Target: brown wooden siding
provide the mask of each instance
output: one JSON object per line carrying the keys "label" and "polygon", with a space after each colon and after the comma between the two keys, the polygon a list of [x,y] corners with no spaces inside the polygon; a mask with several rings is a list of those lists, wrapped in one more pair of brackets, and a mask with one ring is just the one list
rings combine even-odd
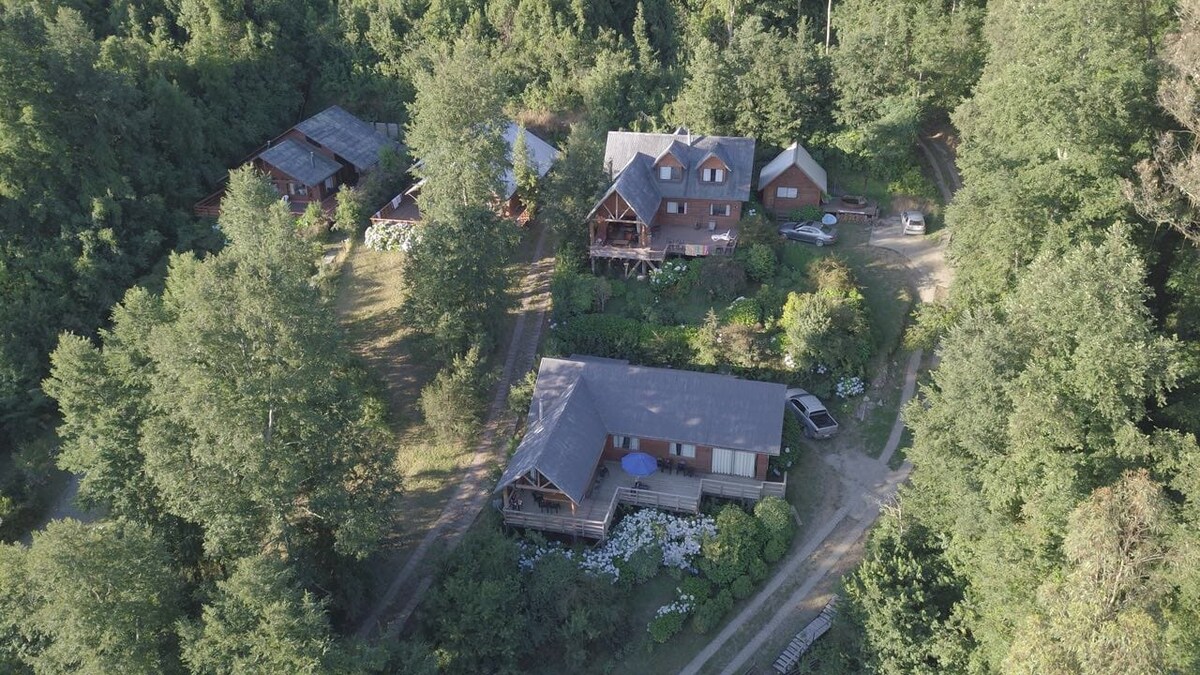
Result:
{"label": "brown wooden siding", "polygon": [[[658,458],[666,458],[676,462],[681,459],[698,471],[711,474],[713,447],[696,445],[696,458],[683,458],[670,454],[670,442],[652,439],[641,438],[639,442],[639,448],[636,452],[642,452]],[[604,450],[601,457],[603,461],[618,461],[627,454],[635,451],[612,447],[612,435],[606,438]],[[768,471],[769,455],[759,453],[756,458],[755,475],[756,480],[766,480]]]}
{"label": "brown wooden siding", "polygon": [[[778,218],[786,217],[790,211],[806,206],[820,206],[821,190],[806,174],[797,167],[793,165],[766,186],[760,186],[761,200],[764,207]],[[794,187],[798,190],[796,198],[778,198],[775,191],[780,187]]]}
{"label": "brown wooden siding", "polygon": [[[668,199],[664,197],[654,218],[653,225],[692,225],[699,223],[706,228],[709,221],[715,221],[717,230],[723,230],[736,226],[741,217],[742,202],[688,199]],[[687,214],[673,214],[667,213],[667,201],[676,201],[687,204]],[[728,204],[730,208],[730,216],[709,216],[711,204]]]}

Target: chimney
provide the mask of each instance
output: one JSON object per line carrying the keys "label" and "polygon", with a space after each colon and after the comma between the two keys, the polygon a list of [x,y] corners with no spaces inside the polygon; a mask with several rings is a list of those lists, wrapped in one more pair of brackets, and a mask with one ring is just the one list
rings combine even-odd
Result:
{"label": "chimney", "polygon": [[315,152],[310,151],[310,166],[315,167]]}
{"label": "chimney", "polygon": [[543,418],[543,400],[539,398],[538,403],[538,421],[541,422]]}

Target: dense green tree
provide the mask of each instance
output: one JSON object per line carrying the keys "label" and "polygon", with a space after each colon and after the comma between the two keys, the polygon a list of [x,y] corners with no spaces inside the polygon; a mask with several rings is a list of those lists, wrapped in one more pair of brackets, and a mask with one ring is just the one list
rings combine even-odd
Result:
{"label": "dense green tree", "polygon": [[980,35],[984,15],[983,3],[972,0],[950,3],[939,0],[846,0],[838,4],[832,16],[838,44],[831,54],[837,99],[837,117],[844,129],[837,144],[852,154],[890,162],[907,156],[920,124],[935,111],[951,111],[969,93],[982,68],[985,45]]}
{"label": "dense green tree", "polygon": [[508,149],[502,135],[506,121],[502,109],[505,88],[487,46],[480,41],[463,38],[450,45],[432,47],[420,56],[427,61],[415,67],[416,97],[410,107],[406,142],[417,163],[416,174],[424,181],[418,200],[425,218],[438,223],[455,219],[463,208],[490,204],[500,192],[500,178],[507,164]]}
{"label": "dense green tree", "polygon": [[[1145,421],[1148,401],[1158,400],[1177,379],[1179,366],[1175,343],[1156,335],[1146,304],[1145,269],[1124,228],[1113,228],[1100,245],[1084,244],[1060,258],[1047,255],[1035,263],[1000,308],[967,312],[943,341],[940,365],[924,395],[923,405],[910,405],[905,414],[916,435],[909,456],[917,467],[907,505],[911,514],[940,537],[957,574],[966,580],[965,595],[972,610],[964,627],[979,645],[969,658],[997,670],[1008,654],[1018,619],[1033,613],[1035,589],[1058,569],[1071,512],[1094,490],[1117,481],[1125,469],[1157,464],[1162,454],[1132,426]],[[1163,466],[1167,476],[1179,470]]]}
{"label": "dense green tree", "polygon": [[183,583],[164,547],[148,530],[128,522],[85,525],[72,519],[51,522],[44,531],[34,534],[31,547],[5,546],[0,553],[0,602],[4,611],[4,657],[19,670],[27,667],[36,672],[98,672],[165,673],[180,672],[174,624],[184,615]]}
{"label": "dense green tree", "polygon": [[958,108],[953,118],[962,136],[957,160],[965,183],[946,213],[953,233],[949,254],[958,271],[954,293],[965,303],[977,298],[994,298],[1012,285],[1019,275],[1042,251],[1058,252],[1105,227],[1127,210],[1118,181],[1145,153],[1146,130],[1153,123],[1153,69],[1147,59],[1147,30],[1156,23],[1151,15],[1161,12],[1160,3],[1148,2],[1133,12],[1125,1],[1068,1],[1052,3],[990,2],[985,29],[989,49],[986,66],[973,96]]}
{"label": "dense green tree", "polygon": [[930,532],[920,524],[906,522],[900,509],[896,509],[881,519],[872,532],[864,560],[844,582],[847,604],[843,611],[854,628],[862,631],[863,652],[873,672],[888,674],[959,672],[964,668],[961,638],[956,629],[955,613],[963,596],[963,581],[959,579]]}
{"label": "dense green tree", "polygon": [[509,304],[507,267],[519,235],[513,222],[499,217],[488,206],[460,206],[452,209],[446,218],[428,223],[422,227],[403,268],[405,283],[407,290],[406,311],[415,326],[436,336],[443,354],[450,355],[463,352],[475,345],[481,346],[486,354],[494,344],[495,333]]}
{"label": "dense green tree", "polygon": [[[206,551],[217,557],[234,557],[278,545],[297,557],[306,550],[361,555],[372,550],[389,518],[386,508],[395,486],[388,464],[378,402],[363,397],[361,375],[345,356],[334,320],[310,283],[314,251],[293,232],[292,219],[267,183],[244,170],[232,174],[220,225],[229,242],[224,252],[201,261],[189,256],[175,256],[161,297],[134,290],[116,315],[118,321],[101,351],[67,335],[55,357],[56,367],[48,387],[64,408],[65,467],[96,474],[94,494],[133,513],[151,498],[128,495],[148,478],[168,512],[203,528]],[[124,420],[94,406],[109,392],[117,392]],[[120,434],[115,440],[104,437],[111,428]]]}
{"label": "dense green tree", "polygon": [[561,155],[553,170],[547,174],[542,191],[545,197],[545,206],[541,215],[542,221],[555,233],[561,246],[573,247],[581,254],[587,245],[588,228],[586,222],[589,213],[608,186],[608,176],[604,169],[604,148],[597,136],[590,128],[577,124],[570,131]]}
{"label": "dense green tree", "polygon": [[369,652],[348,647],[338,642],[330,625],[324,603],[299,586],[292,571],[278,559],[260,555],[238,560],[228,578],[217,583],[216,595],[204,607],[199,622],[186,622],[182,627],[182,658],[191,673],[217,675],[250,672],[306,673],[361,672],[374,661],[375,656]]}

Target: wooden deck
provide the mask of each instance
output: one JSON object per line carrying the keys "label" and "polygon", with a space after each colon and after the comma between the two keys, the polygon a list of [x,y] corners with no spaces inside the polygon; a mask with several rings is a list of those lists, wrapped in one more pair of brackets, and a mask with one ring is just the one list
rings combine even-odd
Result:
{"label": "wooden deck", "polygon": [[759,481],[751,478],[716,474],[697,474],[692,477],[660,471],[642,480],[648,489],[633,489],[634,477],[624,472],[618,462],[607,462],[608,477],[572,511],[570,503],[563,503],[556,512],[539,509],[530,491],[520,490],[518,494],[523,503],[521,511],[505,506],[503,513],[505,524],[598,539],[604,539],[619,504],[657,508],[686,513],[698,513],[702,496],[758,500],[767,496],[784,496],[787,482]]}
{"label": "wooden deck", "polygon": [[[655,229],[649,247],[616,245],[610,240],[599,241],[590,246],[589,253],[591,257],[655,262],[664,260],[667,255],[680,255],[692,257],[714,255],[731,255],[737,247],[737,229],[721,228],[711,231],[704,227],[698,229],[693,226],[679,225],[666,225]],[[722,236],[727,234],[731,237],[728,241],[723,238],[714,240],[713,235]]]}

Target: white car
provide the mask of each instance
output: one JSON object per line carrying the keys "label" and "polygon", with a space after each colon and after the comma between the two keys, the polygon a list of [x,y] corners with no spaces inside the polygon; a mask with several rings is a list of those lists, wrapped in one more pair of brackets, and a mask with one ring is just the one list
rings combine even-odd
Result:
{"label": "white car", "polygon": [[926,233],[926,225],[924,215],[918,211],[905,211],[901,213],[901,218],[903,229],[903,234],[907,235],[911,234],[916,235],[922,235]]}

